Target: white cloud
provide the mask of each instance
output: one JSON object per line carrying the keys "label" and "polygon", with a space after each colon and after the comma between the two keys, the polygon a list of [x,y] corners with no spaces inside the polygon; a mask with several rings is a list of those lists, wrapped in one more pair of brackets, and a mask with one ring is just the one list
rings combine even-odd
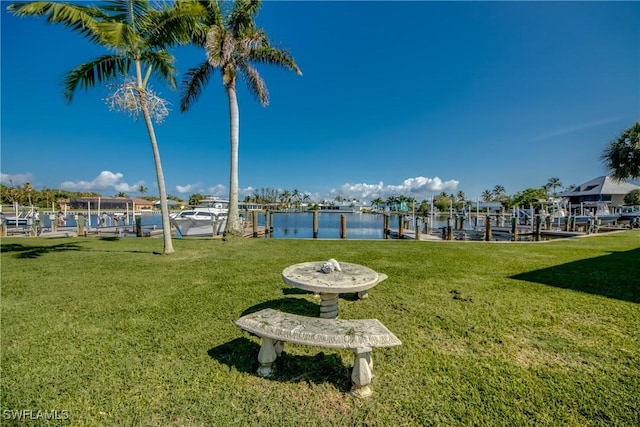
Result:
{"label": "white cloud", "polygon": [[347,199],[355,198],[362,201],[369,201],[379,197],[385,199],[391,196],[403,195],[413,197],[419,200],[428,196],[434,193],[455,191],[460,181],[454,180],[442,181],[439,177],[429,178],[420,176],[418,177],[409,178],[397,185],[386,185],[381,181],[376,184],[370,184],[364,183],[354,184],[346,183],[341,186],[330,191],[333,196],[340,195]]}
{"label": "white cloud", "polygon": [[90,181],[65,181],[59,185],[63,189],[73,191],[94,191],[112,189],[116,192],[136,192],[140,186],[144,185],[144,181],[139,181],[134,184],[130,184],[121,181],[124,176],[122,173],[115,173],[108,171],[102,171],[96,178]]}
{"label": "white cloud", "polygon": [[197,183],[196,184],[178,185],[175,186],[177,192],[182,194],[189,193],[191,194],[198,193],[201,184]]}
{"label": "white cloud", "polygon": [[[213,187],[209,187],[207,190],[207,194],[210,195],[218,197],[227,196],[228,196],[228,191],[227,191],[225,186],[221,184],[219,184]],[[239,190],[240,192],[243,190]]]}
{"label": "white cloud", "polygon": [[201,183],[193,183],[195,184],[177,185],[175,187],[177,192],[183,194],[187,194],[191,195],[196,193],[209,195],[219,197],[228,195],[225,185],[219,184],[208,188],[204,190]]}
{"label": "white cloud", "polygon": [[18,186],[24,184],[33,180],[33,176],[31,173],[19,174],[10,174],[0,173],[0,182],[5,185],[9,186],[13,185]]}
{"label": "white cloud", "polygon": [[544,140],[549,138],[562,136],[595,127],[608,124],[622,121],[628,119],[628,117],[620,116],[622,117],[609,117],[581,123],[569,125],[549,130],[545,133],[531,137],[528,141],[535,141]]}

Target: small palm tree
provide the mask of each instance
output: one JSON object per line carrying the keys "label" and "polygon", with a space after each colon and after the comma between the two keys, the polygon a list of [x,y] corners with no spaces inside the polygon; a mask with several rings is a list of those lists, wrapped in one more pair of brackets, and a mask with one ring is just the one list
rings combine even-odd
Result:
{"label": "small palm tree", "polygon": [[143,185],[141,185],[138,187],[138,191],[142,197],[148,190],[148,188]]}
{"label": "small palm tree", "polygon": [[506,193],[504,186],[500,185],[496,185],[493,190],[492,192],[496,200],[498,200],[502,198]]}
{"label": "small palm tree", "polygon": [[33,189],[32,185],[28,182],[23,185],[23,190],[26,195],[28,200],[28,203],[31,207],[32,203],[32,200],[31,195],[33,191]]}
{"label": "small palm tree", "polygon": [[[11,4],[7,9],[16,16],[46,17],[48,23],[60,24],[78,33],[89,41],[108,49],[109,53],[80,65],[66,74],[64,95],[70,103],[78,87],[87,89],[97,84],[118,78],[124,78],[126,83],[118,88],[112,106],[126,109],[135,116],[141,111],[147,128],[155,165],[157,182],[160,194],[165,254],[173,253],[167,198],[163,172],[153,122],[154,117],[161,121],[164,113],[162,100],[156,97],[146,84],[152,72],[170,85],[175,87],[175,72],[172,56],[164,48],[177,40],[178,31],[174,27],[184,24],[184,19],[175,19],[182,11],[166,8],[156,11],[147,0],[112,0],[98,7],[69,2],[38,1]],[[135,78],[130,79],[128,75],[133,65]],[[147,66],[143,77],[142,66]],[[153,110],[155,104],[160,110]]]}
{"label": "small palm tree", "polygon": [[264,106],[268,105],[268,91],[265,83],[253,64],[267,64],[278,65],[302,75],[292,56],[286,52],[271,46],[264,31],[256,27],[255,16],[259,10],[262,1],[248,0],[235,0],[233,9],[227,13],[222,12],[219,1],[201,0],[198,4],[202,9],[202,19],[199,26],[194,27],[191,35],[193,43],[206,51],[207,61],[187,71],[183,80],[183,92],[180,109],[186,112],[197,99],[214,71],[219,69],[228,99],[230,126],[230,165],[229,210],[225,232],[225,236],[241,236],[243,231],[238,212],[238,157],[239,135],[239,111],[236,88],[238,73],[243,77],[250,91]]}
{"label": "small palm tree", "polygon": [[560,179],[556,177],[551,177],[548,181],[545,187],[542,188],[549,189],[552,191],[553,196],[556,196],[557,192],[554,190],[557,188],[561,188],[563,184],[561,183]]}

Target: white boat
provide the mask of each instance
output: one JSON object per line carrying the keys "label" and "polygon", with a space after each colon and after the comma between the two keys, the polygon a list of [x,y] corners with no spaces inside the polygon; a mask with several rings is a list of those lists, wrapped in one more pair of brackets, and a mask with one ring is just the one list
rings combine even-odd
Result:
{"label": "white boat", "polygon": [[17,205],[14,215],[6,215],[0,211],[0,215],[2,220],[7,227],[21,227],[23,228],[31,225],[32,221],[39,218],[39,214],[35,211],[33,207],[27,212],[23,211],[18,213]]}
{"label": "white boat", "polygon": [[182,237],[213,237],[215,228],[215,235],[222,234],[226,225],[226,221],[228,212],[229,201],[212,198],[205,198],[197,206],[192,209],[182,211],[171,215],[170,221],[176,228]]}
{"label": "white boat", "polygon": [[2,218],[5,223],[7,227],[26,227],[28,224],[28,218],[20,214],[16,217],[15,215],[11,216],[3,216]]}
{"label": "white boat", "polygon": [[575,218],[575,223],[579,225],[585,225],[590,222],[594,225],[608,225],[620,219],[621,215],[622,214],[613,212],[612,211],[606,202],[600,202],[590,203],[586,202],[581,204],[580,208],[573,209],[574,214],[570,216],[566,216],[564,208],[558,211],[552,215],[554,225],[555,223],[564,225],[566,221],[572,217]]}

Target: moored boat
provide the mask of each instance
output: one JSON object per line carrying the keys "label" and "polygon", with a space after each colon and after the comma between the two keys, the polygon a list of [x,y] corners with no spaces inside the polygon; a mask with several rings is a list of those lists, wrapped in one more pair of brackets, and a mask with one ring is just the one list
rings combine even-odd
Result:
{"label": "moored boat", "polygon": [[171,215],[170,221],[176,228],[182,237],[209,237],[223,233],[226,223],[228,212],[229,201],[208,197],[200,202],[196,207]]}

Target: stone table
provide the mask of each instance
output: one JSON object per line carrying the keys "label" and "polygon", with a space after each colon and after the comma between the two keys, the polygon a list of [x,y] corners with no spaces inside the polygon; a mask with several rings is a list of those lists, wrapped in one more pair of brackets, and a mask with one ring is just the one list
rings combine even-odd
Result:
{"label": "stone table", "polygon": [[336,270],[326,273],[321,270],[326,261],[316,261],[292,265],[283,270],[282,275],[284,282],[294,287],[320,294],[321,301],[320,318],[337,318],[339,313],[339,293],[358,293],[358,298],[366,298],[368,290],[387,278],[386,274],[380,274],[369,268],[361,265],[343,262],[339,264],[340,270]]}

